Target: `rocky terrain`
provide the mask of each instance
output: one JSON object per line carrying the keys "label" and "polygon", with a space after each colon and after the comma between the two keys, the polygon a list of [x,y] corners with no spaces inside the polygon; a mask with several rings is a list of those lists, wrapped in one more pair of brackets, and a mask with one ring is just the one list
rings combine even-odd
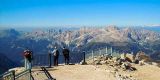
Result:
{"label": "rocky terrain", "polygon": [[[122,56],[117,57],[113,57],[109,55],[105,55],[99,56],[94,57],[94,59],[87,59],[87,62],[85,64],[89,64],[97,66],[95,67],[98,68],[102,68],[112,73],[116,79],[114,80],[158,80],[160,75],[159,76],[160,70],[160,63],[152,61],[152,60],[148,55],[143,52],[138,52],[137,55],[130,54],[128,53],[124,53],[120,55]],[[80,64],[84,64],[82,60],[82,63]]]}

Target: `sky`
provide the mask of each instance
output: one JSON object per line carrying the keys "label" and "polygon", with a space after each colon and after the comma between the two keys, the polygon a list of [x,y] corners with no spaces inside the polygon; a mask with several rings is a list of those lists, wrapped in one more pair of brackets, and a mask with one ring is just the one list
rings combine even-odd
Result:
{"label": "sky", "polygon": [[132,26],[147,25],[160,25],[160,0],[0,0],[0,26],[18,26],[22,27],[27,26],[32,26],[36,27],[45,26],[95,26],[114,25],[121,25],[119,26],[126,25]]}

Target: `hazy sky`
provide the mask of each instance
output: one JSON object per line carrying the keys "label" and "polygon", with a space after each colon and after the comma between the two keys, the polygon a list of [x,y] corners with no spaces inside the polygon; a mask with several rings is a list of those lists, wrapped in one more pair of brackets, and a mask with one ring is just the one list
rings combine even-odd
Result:
{"label": "hazy sky", "polygon": [[0,0],[0,25],[5,26],[56,26],[71,25],[75,26],[76,25],[151,25],[155,25],[160,24],[160,0]]}

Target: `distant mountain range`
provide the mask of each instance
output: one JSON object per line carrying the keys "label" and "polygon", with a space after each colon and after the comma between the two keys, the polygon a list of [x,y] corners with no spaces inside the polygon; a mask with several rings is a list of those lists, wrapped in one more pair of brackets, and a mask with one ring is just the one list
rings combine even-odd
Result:
{"label": "distant mountain range", "polygon": [[119,52],[132,52],[136,53],[139,51],[143,51],[150,55],[153,59],[159,60],[160,58],[160,32],[159,34],[160,28],[158,27],[154,28],[148,27],[135,28],[131,27],[120,28],[115,26],[109,26],[107,27],[97,28],[87,27],[72,29],[73,28],[67,29],[57,28],[39,29],[35,29],[31,31],[21,31],[14,29],[1,29],[0,32],[0,53],[3,55],[7,56],[11,61],[16,63],[17,65],[21,65],[23,60],[23,50],[27,48],[33,50],[34,54],[44,54],[48,53],[49,50],[53,50],[53,47],[56,46],[61,50],[63,46],[67,47],[72,51],[76,52],[81,51],[88,51],[95,50],[100,48],[101,49],[105,48],[106,46],[110,47],[112,46],[114,50],[118,51]]}

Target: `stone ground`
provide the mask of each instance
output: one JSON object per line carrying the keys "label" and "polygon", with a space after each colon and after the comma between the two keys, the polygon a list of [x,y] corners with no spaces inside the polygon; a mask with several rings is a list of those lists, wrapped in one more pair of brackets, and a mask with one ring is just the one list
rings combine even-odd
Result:
{"label": "stone ground", "polygon": [[38,67],[36,69],[35,67],[32,71],[32,75],[34,78],[34,80],[47,80],[48,79],[44,72],[45,71],[40,70],[42,69]]}
{"label": "stone ground", "polygon": [[[47,68],[47,69],[51,75],[51,76],[57,80],[131,80],[129,79],[118,79],[116,76],[115,78],[114,68],[111,67],[107,65],[77,65],[79,64],[73,65],[65,65],[61,64],[61,65],[57,67]],[[137,68],[137,71],[124,71],[118,70],[117,72],[123,76],[132,76],[133,80],[160,80],[160,68],[156,66],[152,65],[145,65],[141,66],[137,65],[133,65]],[[36,80],[47,80],[47,78],[44,73],[41,69],[40,67],[34,67],[32,70],[32,74],[35,79]],[[18,72],[17,73],[22,71],[24,69],[22,68],[16,68],[14,69]]]}
{"label": "stone ground", "polygon": [[48,70],[53,77],[57,79],[55,80],[115,80],[114,76],[108,71],[104,69],[100,68],[95,67],[97,66],[89,65],[61,65],[57,67],[55,67],[52,69],[48,69]]}
{"label": "stone ground", "polygon": [[132,75],[136,77],[140,80],[160,80],[160,67],[159,67],[152,65],[142,65],[144,66],[135,65],[135,66],[138,70],[134,72],[130,73]]}

